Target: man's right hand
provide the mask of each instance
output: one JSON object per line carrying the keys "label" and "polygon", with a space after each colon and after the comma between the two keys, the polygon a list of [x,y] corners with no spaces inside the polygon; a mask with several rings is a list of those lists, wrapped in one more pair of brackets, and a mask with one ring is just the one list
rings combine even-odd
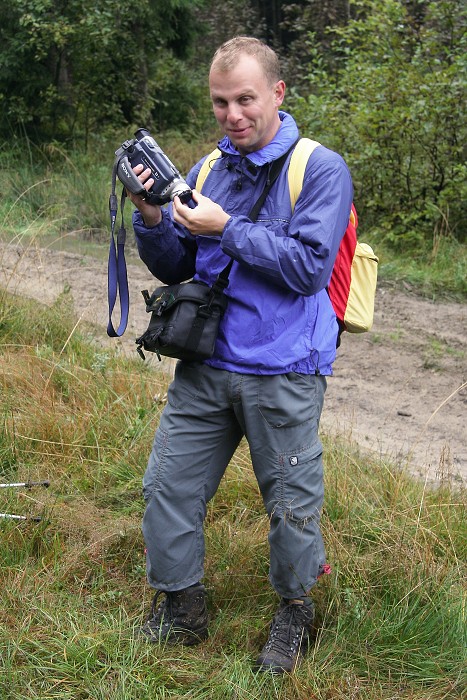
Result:
{"label": "man's right hand", "polygon": [[[157,205],[150,204],[145,200],[143,196],[132,193],[127,190],[127,195],[141,213],[145,226],[151,228],[159,224],[162,218],[161,207]],[[146,190],[149,190],[154,183],[154,179],[150,177],[151,171],[149,168],[145,169],[143,165],[139,164],[132,169]]]}

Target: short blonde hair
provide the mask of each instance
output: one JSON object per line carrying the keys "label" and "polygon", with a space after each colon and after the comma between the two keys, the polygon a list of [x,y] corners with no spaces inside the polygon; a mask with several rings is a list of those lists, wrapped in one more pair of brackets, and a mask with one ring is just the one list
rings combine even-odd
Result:
{"label": "short blonde hair", "polygon": [[242,36],[237,36],[222,44],[215,52],[211,64],[211,68],[223,72],[227,72],[235,67],[242,55],[247,55],[255,57],[262,69],[265,77],[269,84],[273,85],[281,79],[281,72],[279,59],[274,50],[258,39],[252,37]]}

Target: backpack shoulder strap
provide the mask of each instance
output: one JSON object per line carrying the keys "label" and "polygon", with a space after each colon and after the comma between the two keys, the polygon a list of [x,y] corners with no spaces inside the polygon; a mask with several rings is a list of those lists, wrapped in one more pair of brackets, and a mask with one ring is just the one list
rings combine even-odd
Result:
{"label": "backpack shoulder strap", "polygon": [[288,179],[290,198],[293,212],[295,204],[302,189],[305,170],[309,159],[315,148],[321,145],[319,142],[306,138],[301,138],[298,142],[292,154],[288,170]]}
{"label": "backpack shoulder strap", "polygon": [[196,191],[200,192],[202,188],[207,176],[210,171],[212,165],[212,161],[217,159],[221,157],[221,152],[217,147],[206,157],[200,169],[196,182]]}

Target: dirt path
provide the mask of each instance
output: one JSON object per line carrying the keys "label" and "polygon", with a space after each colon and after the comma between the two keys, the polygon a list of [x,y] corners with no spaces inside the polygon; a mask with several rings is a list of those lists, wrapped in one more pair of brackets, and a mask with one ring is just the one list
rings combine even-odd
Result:
{"label": "dirt path", "polygon": [[[467,401],[466,304],[434,303],[416,296],[407,289],[380,287],[377,295],[375,321],[372,332],[364,335],[345,334],[334,368],[334,375],[329,381],[322,426],[324,432],[341,434],[418,475],[431,480],[450,479],[465,485],[467,481],[467,433],[466,429]],[[155,287],[154,280],[140,261],[129,254],[128,272],[131,304],[128,328],[122,339],[108,339],[104,333],[108,318],[107,301],[107,264],[86,256],[43,249],[0,245],[0,286],[16,293],[50,303],[69,285],[77,314],[84,319],[91,320],[104,330],[102,342],[119,346],[123,352],[135,352],[134,338],[146,328],[148,321],[140,293],[141,289]],[[155,357],[149,361],[159,365]]]}

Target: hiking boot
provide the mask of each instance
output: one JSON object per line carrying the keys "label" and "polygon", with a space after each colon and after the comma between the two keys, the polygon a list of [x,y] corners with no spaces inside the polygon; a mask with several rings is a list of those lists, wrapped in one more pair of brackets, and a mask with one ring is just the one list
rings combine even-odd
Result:
{"label": "hiking boot", "polygon": [[195,645],[208,637],[208,617],[205,600],[205,587],[201,583],[182,590],[165,593],[165,598],[157,605],[161,591],[157,592],[154,597],[149,617],[141,629],[141,633],[145,635],[151,642],[172,644]]}
{"label": "hiking boot", "polygon": [[283,600],[272,622],[268,639],[257,660],[255,666],[255,671],[270,671],[274,673],[281,673],[294,671],[301,659],[309,640],[314,613],[312,604],[301,601],[293,601]]}

